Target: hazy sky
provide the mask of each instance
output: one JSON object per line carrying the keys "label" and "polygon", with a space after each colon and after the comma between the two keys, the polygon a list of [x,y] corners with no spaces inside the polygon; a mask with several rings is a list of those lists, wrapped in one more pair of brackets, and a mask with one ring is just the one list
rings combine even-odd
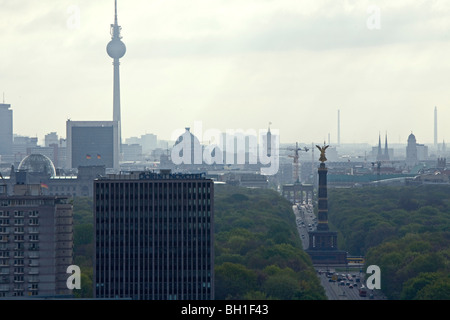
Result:
{"label": "hazy sky", "polygon": [[[121,60],[122,137],[139,136],[146,133],[157,134],[160,139],[169,139],[176,129],[193,126],[195,121],[201,121],[204,129],[265,129],[270,121],[273,129],[279,129],[281,142],[319,142],[331,136],[332,145],[337,139],[337,109],[341,114],[341,143],[362,142],[377,144],[379,132],[388,134],[389,142],[405,143],[412,130],[419,143],[433,143],[434,106],[438,108],[438,141],[450,141],[450,126],[446,126],[450,111],[450,1],[442,0],[203,0],[118,0],[120,24],[127,53]],[[112,120],[113,74],[112,59],[106,54],[106,45],[110,40],[109,27],[113,22],[114,0],[0,0],[0,93],[5,92],[6,103],[11,104],[14,114],[14,133],[42,138],[53,130],[64,138],[66,120]]]}

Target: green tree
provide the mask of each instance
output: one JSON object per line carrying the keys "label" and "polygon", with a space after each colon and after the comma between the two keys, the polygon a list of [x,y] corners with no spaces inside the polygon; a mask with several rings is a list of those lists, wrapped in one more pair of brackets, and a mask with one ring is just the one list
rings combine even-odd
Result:
{"label": "green tree", "polygon": [[221,265],[216,267],[215,270],[216,298],[220,300],[229,299],[240,299],[255,288],[257,283],[257,275],[255,271],[248,269],[243,265],[226,262]]}

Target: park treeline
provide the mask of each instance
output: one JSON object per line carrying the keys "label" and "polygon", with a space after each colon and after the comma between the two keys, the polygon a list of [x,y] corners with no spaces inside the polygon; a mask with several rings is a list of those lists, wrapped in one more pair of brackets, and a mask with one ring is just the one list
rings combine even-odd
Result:
{"label": "park treeline", "polygon": [[450,186],[442,185],[418,185],[398,187],[381,186],[368,188],[328,189],[330,227],[339,232],[340,248],[348,251],[349,255],[365,255],[367,265],[378,265],[381,270],[381,288],[388,298],[407,300],[414,299],[427,300],[450,299]]}
{"label": "park treeline", "polygon": [[[215,222],[214,226],[215,236],[214,248],[215,252],[215,299],[247,299],[252,300],[279,299],[283,300],[300,299],[326,299],[325,292],[319,281],[308,255],[303,251],[297,230],[291,204],[273,190],[251,189],[225,185],[216,185],[214,206],[215,212]],[[92,297],[92,258],[94,253],[92,203],[91,198],[75,198],[74,203],[74,263],[80,266],[82,273],[82,290],[74,292],[77,297]]]}
{"label": "park treeline", "polygon": [[216,185],[215,190],[215,289],[216,299],[250,299],[311,300],[326,299],[325,292],[319,281],[308,255],[303,251],[300,239],[295,224],[295,217],[290,203],[273,190],[257,189],[251,189],[226,185]]}

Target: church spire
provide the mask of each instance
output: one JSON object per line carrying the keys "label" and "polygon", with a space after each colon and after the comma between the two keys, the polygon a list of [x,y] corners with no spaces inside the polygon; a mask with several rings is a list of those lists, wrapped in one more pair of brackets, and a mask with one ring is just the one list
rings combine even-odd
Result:
{"label": "church spire", "polygon": [[386,131],[385,141],[385,145],[384,156],[385,160],[389,160],[389,153],[388,146],[387,133]]}

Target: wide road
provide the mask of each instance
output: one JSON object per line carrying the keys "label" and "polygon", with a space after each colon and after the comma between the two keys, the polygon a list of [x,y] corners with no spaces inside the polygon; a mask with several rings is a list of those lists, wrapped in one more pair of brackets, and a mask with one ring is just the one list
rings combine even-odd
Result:
{"label": "wide road", "polygon": [[[361,297],[359,294],[359,290],[361,286],[365,286],[364,281],[365,274],[359,272],[362,271],[359,267],[346,269],[346,272],[332,269],[326,270],[322,267],[316,267],[317,273],[324,288],[327,296],[329,300],[367,300],[371,299],[378,300],[382,300],[386,299],[380,290],[368,290],[366,287],[367,293],[366,297]],[[309,246],[309,239],[308,232],[316,230],[317,224],[317,220],[314,214],[312,204],[296,204],[292,206],[295,216],[298,233],[301,239],[304,250],[307,250]],[[329,280],[332,278],[330,272],[337,275],[339,280],[337,281]]]}
{"label": "wide road", "polygon": [[304,251],[309,248],[309,242],[308,231],[316,230],[316,219],[314,214],[312,205],[300,205],[302,206],[293,205],[293,211],[295,215],[298,232],[300,237],[302,241]]}
{"label": "wide road", "polygon": [[[339,280],[335,281],[329,280],[332,279],[328,274],[328,277],[326,271],[322,270],[323,271],[319,271],[319,277],[322,285],[325,289],[327,296],[329,300],[366,300],[370,299],[371,290],[367,290],[367,296],[362,298],[359,294],[359,289],[363,284],[364,279],[363,277],[364,275],[354,271],[349,273],[337,272],[339,276]],[[332,273],[336,274],[336,272]]]}

